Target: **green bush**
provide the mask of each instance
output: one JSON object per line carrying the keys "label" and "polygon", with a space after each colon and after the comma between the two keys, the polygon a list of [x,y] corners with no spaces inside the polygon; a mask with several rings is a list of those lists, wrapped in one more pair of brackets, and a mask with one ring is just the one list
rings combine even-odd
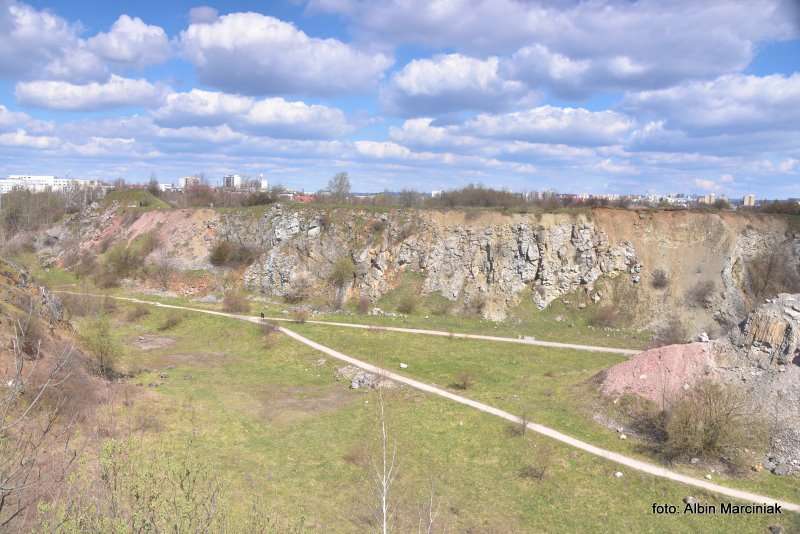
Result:
{"label": "green bush", "polygon": [[177,312],[171,312],[166,316],[164,320],[158,328],[160,331],[164,331],[169,330],[173,328],[182,322],[184,318],[184,314]]}
{"label": "green bush", "polygon": [[399,297],[397,307],[397,311],[404,314],[412,314],[416,309],[418,302],[417,296],[413,293],[409,291],[404,291]]}
{"label": "green bush", "polygon": [[349,256],[341,256],[334,264],[329,277],[330,282],[335,286],[341,288],[352,282],[355,272],[355,266],[352,260]]}
{"label": "green bush", "polygon": [[101,376],[108,378],[113,378],[116,373],[115,366],[121,352],[121,348],[111,336],[110,322],[108,318],[105,314],[101,314],[97,318],[90,322],[82,334],[82,338],[85,348],[93,358],[95,371]]}

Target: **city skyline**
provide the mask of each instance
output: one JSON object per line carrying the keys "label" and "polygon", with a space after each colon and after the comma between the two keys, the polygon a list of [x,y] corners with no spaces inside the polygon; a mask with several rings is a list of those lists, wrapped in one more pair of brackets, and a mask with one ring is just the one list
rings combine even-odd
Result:
{"label": "city skyline", "polygon": [[29,173],[144,182],[153,174],[165,182],[193,173],[266,175],[272,183],[317,191],[337,172],[348,171],[358,191],[449,189],[472,183],[518,191],[554,189],[578,193],[609,194],[685,193],[767,198],[800,197],[800,15],[796,1],[787,0],[689,2],[621,1],[564,2],[466,1],[444,3],[340,0],[286,1],[268,5],[243,0],[216,5],[142,2],[134,6],[57,1],[28,3],[0,0],[0,58],[0,176]]}

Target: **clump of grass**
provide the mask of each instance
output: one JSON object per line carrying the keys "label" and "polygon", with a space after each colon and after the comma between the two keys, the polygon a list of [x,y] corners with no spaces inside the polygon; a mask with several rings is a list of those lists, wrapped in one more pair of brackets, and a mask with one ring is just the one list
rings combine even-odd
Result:
{"label": "clump of grass", "polygon": [[139,304],[129,309],[126,315],[126,321],[130,322],[134,322],[150,314],[150,310],[144,305]]}
{"label": "clump of grass", "polygon": [[182,313],[174,312],[170,312],[164,319],[160,325],[158,326],[158,330],[163,331],[169,330],[175,327],[181,323],[184,319],[184,315]]}

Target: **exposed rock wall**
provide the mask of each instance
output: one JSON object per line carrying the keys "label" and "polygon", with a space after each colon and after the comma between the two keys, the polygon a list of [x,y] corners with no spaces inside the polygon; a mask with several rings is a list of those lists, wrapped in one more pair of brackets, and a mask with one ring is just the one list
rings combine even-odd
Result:
{"label": "exposed rock wall", "polygon": [[634,284],[639,268],[634,248],[628,242],[610,243],[608,237],[587,220],[565,220],[545,227],[525,216],[483,226],[468,224],[464,221],[449,223],[423,213],[398,213],[357,220],[325,221],[322,215],[314,212],[300,213],[275,207],[242,233],[240,220],[225,219],[222,224],[224,236],[263,248],[267,251],[244,274],[246,286],[271,295],[285,295],[308,281],[324,283],[336,261],[343,256],[349,257],[356,268],[350,290],[376,299],[393,287],[393,283],[402,272],[411,271],[423,276],[423,293],[437,293],[450,300],[468,303],[480,300],[486,316],[499,319],[523,290],[530,289],[535,302],[542,308],[558,297],[581,287],[590,288],[600,276],[628,275]]}
{"label": "exposed rock wall", "polygon": [[[720,323],[731,324],[757,304],[746,293],[748,261],[780,249],[795,269],[800,257],[800,239],[784,217],[725,213],[705,213],[601,209],[569,214],[508,214],[394,210],[383,214],[357,209],[327,209],[276,205],[265,209],[219,210],[157,210],[133,214],[114,206],[104,209],[96,206],[49,230],[39,241],[45,262],[60,262],[68,251],[82,250],[98,255],[107,241],[132,240],[146,232],[156,232],[162,244],[159,251],[183,269],[210,269],[209,250],[221,238],[260,250],[258,259],[243,275],[244,284],[267,295],[283,296],[308,283],[317,293],[331,290],[328,278],[337,259],[348,256],[355,265],[354,279],[338,292],[344,296],[365,295],[374,300],[396,287],[403,272],[419,273],[424,294],[437,294],[475,309],[477,303],[487,317],[502,318],[510,305],[528,297],[542,308],[560,296],[581,288],[597,298],[593,288],[600,278],[616,278],[615,288],[624,288],[624,305],[639,326],[648,326],[676,313],[698,333]],[[714,285],[706,306],[687,305],[687,296],[700,282]],[[656,269],[668,274],[669,287],[655,288],[649,284]],[[608,303],[614,295],[603,295]]]}

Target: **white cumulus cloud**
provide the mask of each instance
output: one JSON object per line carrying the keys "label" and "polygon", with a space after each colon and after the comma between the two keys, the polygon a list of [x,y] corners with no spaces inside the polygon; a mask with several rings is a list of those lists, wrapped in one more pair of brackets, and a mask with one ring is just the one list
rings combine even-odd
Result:
{"label": "white cumulus cloud", "polygon": [[80,85],[67,82],[42,80],[17,83],[15,91],[16,98],[20,103],[32,106],[51,109],[75,111],[90,111],[123,107],[143,106],[148,107],[155,106],[162,101],[166,91],[163,86],[153,84],[143,79],[128,79],[113,74],[108,81],[101,83],[95,82]]}
{"label": "white cumulus cloud", "polygon": [[523,101],[531,102],[535,97],[522,82],[503,79],[499,71],[499,59],[493,56],[483,60],[455,53],[438,55],[430,59],[413,60],[393,76],[381,96],[388,110],[403,115],[439,115],[462,110],[495,111],[520,105]]}
{"label": "white cumulus cloud", "polygon": [[133,18],[127,15],[121,15],[112,26],[109,32],[98,34],[88,40],[88,47],[102,58],[114,62],[133,65],[141,67],[147,65],[160,63],[166,60],[170,54],[170,44],[165,32],[161,27],[146,24],[139,18]]}
{"label": "white cumulus cloud", "polygon": [[349,132],[350,128],[343,112],[338,109],[321,105],[310,105],[300,101],[288,101],[279,97],[260,99],[238,95],[195,89],[186,93],[173,93],[168,95],[163,106],[152,113],[159,126],[175,128],[195,126],[217,126],[225,124],[235,129],[258,135],[266,135],[280,138],[325,137],[336,137]]}
{"label": "white cumulus cloud", "polygon": [[800,72],[788,76],[777,74],[763,77],[737,74],[725,75],[710,81],[688,83],[665,89],[628,94],[623,106],[642,115],[662,117],[666,128],[688,129],[697,131],[734,133],[781,129],[800,130]]}
{"label": "white cumulus cloud", "polygon": [[374,87],[393,60],[383,54],[363,52],[338,40],[313,38],[289,23],[257,13],[236,13],[222,16],[210,23],[192,24],[179,36],[184,56],[195,65],[199,79],[204,83],[230,92],[257,95],[280,94],[336,94],[367,91]]}

